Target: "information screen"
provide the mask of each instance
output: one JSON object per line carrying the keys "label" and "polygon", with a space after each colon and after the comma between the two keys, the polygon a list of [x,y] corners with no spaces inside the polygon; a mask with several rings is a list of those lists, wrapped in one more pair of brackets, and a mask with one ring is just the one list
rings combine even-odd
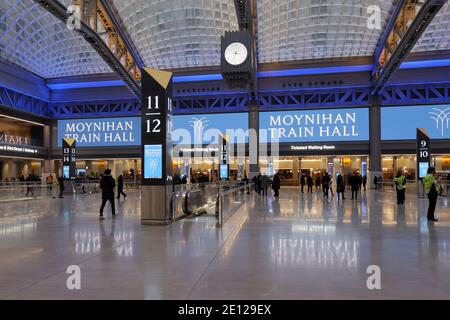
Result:
{"label": "information screen", "polygon": [[219,175],[220,173],[220,179],[224,179],[224,180],[229,178],[229,165],[223,164],[220,165],[220,170]]}
{"label": "information screen", "polygon": [[144,145],[144,179],[162,179],[162,168],[163,158],[162,149],[163,151],[162,145]]}
{"label": "information screen", "polygon": [[429,169],[429,163],[427,162],[420,162],[419,165],[419,178],[423,178],[426,177],[428,169]]}
{"label": "information screen", "polygon": [[68,166],[63,166],[63,178],[66,179],[70,179],[70,167]]}

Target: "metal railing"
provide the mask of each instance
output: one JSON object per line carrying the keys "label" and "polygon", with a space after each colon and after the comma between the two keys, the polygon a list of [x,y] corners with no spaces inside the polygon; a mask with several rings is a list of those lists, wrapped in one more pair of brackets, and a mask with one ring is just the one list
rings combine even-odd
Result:
{"label": "metal railing", "polygon": [[[39,181],[17,182],[12,182],[0,181],[0,202],[19,201],[30,199],[41,199],[58,197],[59,193],[59,184],[56,182],[49,184]],[[74,192],[77,194],[90,194],[101,193],[101,190],[99,186],[101,180],[73,180],[72,183]],[[135,183],[133,180],[124,180],[124,190],[138,190],[140,187],[140,181]]]}
{"label": "metal railing", "polygon": [[252,185],[239,181],[234,181],[230,182],[220,182],[179,185],[173,187],[174,191],[172,195],[172,217],[174,221],[184,218],[190,218],[205,214],[210,215],[215,217],[217,227],[222,227],[224,222],[241,206],[246,197],[252,191]]}
{"label": "metal railing", "polygon": [[[390,192],[395,194],[396,190],[395,184],[393,180],[382,180],[384,181],[378,183],[378,185],[377,190],[385,192]],[[444,197],[450,197],[450,181],[446,180],[440,180],[442,181],[438,181],[438,182],[442,189],[442,193],[440,195]],[[409,194],[417,194],[417,181],[413,180],[414,181],[407,181],[406,188],[406,193]]]}

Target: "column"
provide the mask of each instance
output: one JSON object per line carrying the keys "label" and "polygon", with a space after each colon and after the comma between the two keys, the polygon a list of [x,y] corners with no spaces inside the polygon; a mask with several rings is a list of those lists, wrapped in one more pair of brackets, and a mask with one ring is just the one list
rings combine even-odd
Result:
{"label": "column", "polygon": [[249,111],[249,170],[249,174],[248,178],[250,179],[257,175],[260,171],[259,164],[259,154],[260,150],[259,145],[259,117],[258,106],[257,102],[250,102]]}
{"label": "column", "polygon": [[381,139],[381,98],[378,94],[372,97],[372,103],[369,114],[370,126],[370,169],[368,177],[370,187],[375,188],[373,181],[375,176],[381,176],[382,174]]}
{"label": "column", "polygon": [[135,158],[133,161],[134,177],[134,186],[137,186],[137,182],[138,168],[137,162],[138,162]]}
{"label": "column", "polygon": [[114,177],[116,177],[116,173],[115,162],[114,160],[108,160],[107,163],[107,168],[110,169],[111,169],[111,175]]}
{"label": "column", "polygon": [[50,159],[52,159],[52,154],[51,133],[51,127],[47,125],[43,129],[43,141],[44,147],[47,151],[46,157],[44,160],[43,165],[42,172],[48,174],[53,174],[55,173],[55,169],[54,162]]}

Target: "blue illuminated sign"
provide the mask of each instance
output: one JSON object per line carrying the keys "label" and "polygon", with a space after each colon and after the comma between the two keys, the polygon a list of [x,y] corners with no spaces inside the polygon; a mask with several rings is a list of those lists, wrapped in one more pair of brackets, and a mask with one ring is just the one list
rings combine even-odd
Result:
{"label": "blue illuminated sign", "polygon": [[417,128],[424,128],[429,135],[431,139],[450,139],[450,105],[427,105],[423,106],[412,106],[390,107],[383,107],[381,111],[382,136],[382,140],[416,140],[416,132]]}
{"label": "blue illuminated sign", "polygon": [[218,136],[221,134],[225,134],[230,138],[230,142],[241,143],[245,143],[249,140],[247,135],[248,127],[248,113],[228,113],[226,114],[208,114],[186,115],[174,116],[173,121],[173,143],[186,145],[197,144],[209,144],[218,143]]}
{"label": "blue illuminated sign", "polygon": [[429,167],[429,163],[427,162],[420,162],[419,165],[419,178],[425,178],[427,176]]}
{"label": "blue illuminated sign", "polygon": [[104,118],[90,119],[58,120],[58,135],[57,139],[59,148],[61,146],[62,138],[72,138],[76,139],[78,148],[83,147],[102,147],[135,146],[141,145],[141,119],[138,117],[129,117],[125,118]]}
{"label": "blue illuminated sign", "polygon": [[224,180],[229,179],[229,165],[225,164],[221,164],[220,167],[219,177]]}
{"label": "blue illuminated sign", "polygon": [[162,165],[163,161],[162,156],[162,145],[144,145],[144,179],[162,179]]}
{"label": "blue illuminated sign", "polygon": [[304,110],[288,111],[276,111],[260,113],[260,142],[278,142],[282,143],[289,142],[311,142],[352,141],[365,141],[369,140],[369,110],[366,108],[355,108],[351,109]]}

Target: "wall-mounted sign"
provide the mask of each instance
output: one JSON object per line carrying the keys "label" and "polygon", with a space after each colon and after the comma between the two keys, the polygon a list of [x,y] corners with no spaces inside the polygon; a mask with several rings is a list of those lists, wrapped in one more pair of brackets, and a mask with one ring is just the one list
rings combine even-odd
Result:
{"label": "wall-mounted sign", "polygon": [[228,113],[224,114],[207,114],[174,116],[173,129],[173,144],[192,145],[219,144],[218,137],[221,134],[226,134],[229,138],[231,143],[244,143],[248,142],[248,136],[247,134],[249,121],[248,118],[248,113]]}
{"label": "wall-mounted sign", "polygon": [[293,151],[319,151],[336,150],[336,146],[334,145],[291,145],[290,148]]}
{"label": "wall-mounted sign", "polygon": [[66,179],[72,179],[76,177],[76,140],[72,138],[65,138],[62,140],[63,150],[63,178]]}
{"label": "wall-mounted sign", "polygon": [[30,144],[30,139],[26,137],[18,136],[14,135],[10,135],[6,133],[2,132],[0,132],[0,143],[8,144],[21,145],[26,145]]}
{"label": "wall-mounted sign", "polygon": [[427,174],[428,169],[430,166],[431,161],[430,144],[430,138],[427,133],[425,129],[421,128],[417,128],[416,131],[417,155],[417,170],[419,179],[424,178]]}
{"label": "wall-mounted sign", "polygon": [[414,140],[416,137],[416,132],[417,128],[421,128],[425,129],[431,139],[450,139],[450,105],[426,105],[422,106],[410,106],[388,107],[383,107],[381,110],[381,114],[382,140]]}
{"label": "wall-mounted sign", "polygon": [[16,153],[28,155],[36,155],[39,153],[38,149],[30,147],[17,146],[13,145],[4,145],[0,144],[0,151],[2,151]]}
{"label": "wall-mounted sign", "polygon": [[128,117],[124,118],[106,118],[90,119],[58,120],[58,146],[61,147],[62,138],[72,138],[76,140],[78,147],[108,147],[131,146],[137,146],[141,145],[141,119],[138,117]]}
{"label": "wall-mounted sign", "polygon": [[264,112],[260,113],[260,140],[262,143],[269,142],[310,142],[333,141],[365,141],[369,140],[369,112],[367,108],[354,108],[352,109],[305,110],[285,111],[278,111]]}

